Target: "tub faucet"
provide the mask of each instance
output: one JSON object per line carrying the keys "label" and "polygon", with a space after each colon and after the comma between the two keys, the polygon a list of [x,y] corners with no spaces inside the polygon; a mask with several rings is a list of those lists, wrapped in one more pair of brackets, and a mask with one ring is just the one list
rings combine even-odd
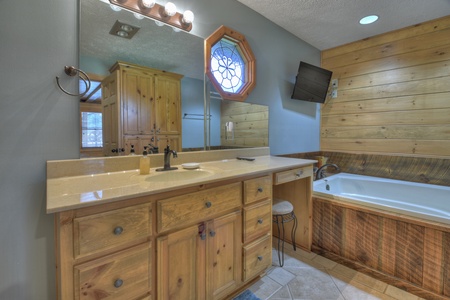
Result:
{"label": "tub faucet", "polygon": [[333,167],[337,170],[335,171],[340,171],[340,168],[335,164],[326,164],[322,166],[316,171],[316,175],[315,180],[321,179],[325,177],[324,172],[324,170],[328,167]]}
{"label": "tub faucet", "polygon": [[172,154],[174,158],[177,158],[177,153],[175,150],[171,150],[169,145],[167,145],[167,146],[164,150],[164,167],[162,168],[156,169],[156,171],[163,171],[174,170],[179,169],[176,167],[171,167],[170,164],[170,155]]}

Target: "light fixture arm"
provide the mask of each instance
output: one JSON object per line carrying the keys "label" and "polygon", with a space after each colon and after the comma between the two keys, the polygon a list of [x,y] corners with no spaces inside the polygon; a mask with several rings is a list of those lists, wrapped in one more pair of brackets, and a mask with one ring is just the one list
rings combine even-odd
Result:
{"label": "light fixture arm", "polygon": [[67,75],[72,77],[77,75],[77,73],[83,82],[84,82],[85,86],[85,91],[82,93],[78,94],[74,94],[67,91],[60,85],[58,76],[56,77],[56,81],[58,86],[64,93],[68,95],[73,96],[83,97],[89,90],[91,86],[91,81],[88,75],[84,72],[83,71],[72,66],[66,66],[65,65],[64,70]]}

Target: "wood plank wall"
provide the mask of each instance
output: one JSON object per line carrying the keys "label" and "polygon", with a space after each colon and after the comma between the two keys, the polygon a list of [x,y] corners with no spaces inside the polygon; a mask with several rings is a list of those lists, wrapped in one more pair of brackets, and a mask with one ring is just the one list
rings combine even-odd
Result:
{"label": "wood plank wall", "polygon": [[[268,127],[269,111],[267,106],[257,105],[249,103],[230,101],[221,101],[221,145],[229,147],[268,147]],[[233,122],[233,132],[226,132],[226,122]]]}
{"label": "wood plank wall", "polygon": [[338,95],[335,99],[329,98],[322,107],[321,126],[321,151],[328,151],[442,157],[450,158],[450,16],[442,18],[323,51],[322,56],[322,67],[333,71],[333,79],[338,79]]}

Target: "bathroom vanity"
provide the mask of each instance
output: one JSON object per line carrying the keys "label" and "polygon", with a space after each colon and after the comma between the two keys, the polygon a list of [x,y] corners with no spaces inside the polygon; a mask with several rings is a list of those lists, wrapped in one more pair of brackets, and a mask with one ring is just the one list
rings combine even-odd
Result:
{"label": "bathroom vanity", "polygon": [[[275,157],[266,155],[256,156],[254,161],[243,161],[234,159],[236,153],[224,151],[220,154],[231,158],[202,162],[199,169],[187,170],[180,168],[176,171],[156,172],[152,169],[149,175],[139,175],[134,158],[106,158],[85,160],[48,162],[47,197],[47,213],[55,213],[57,292],[59,299],[225,299],[239,292],[265,272],[272,262],[272,219],[271,212],[273,195],[286,197],[294,204],[299,222],[297,245],[309,251],[311,244],[311,229],[312,160],[306,160]],[[115,159],[114,165],[127,166],[126,170],[99,172],[98,167],[108,165],[108,159]],[[180,162],[192,160],[187,153]],[[68,177],[64,169],[71,170]]]}

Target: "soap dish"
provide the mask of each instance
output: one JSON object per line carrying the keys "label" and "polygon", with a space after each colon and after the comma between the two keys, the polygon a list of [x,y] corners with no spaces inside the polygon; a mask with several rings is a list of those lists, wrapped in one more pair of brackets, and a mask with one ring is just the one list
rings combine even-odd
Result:
{"label": "soap dish", "polygon": [[182,167],[185,169],[196,169],[200,167],[200,164],[198,163],[185,163],[181,165],[183,166]]}

